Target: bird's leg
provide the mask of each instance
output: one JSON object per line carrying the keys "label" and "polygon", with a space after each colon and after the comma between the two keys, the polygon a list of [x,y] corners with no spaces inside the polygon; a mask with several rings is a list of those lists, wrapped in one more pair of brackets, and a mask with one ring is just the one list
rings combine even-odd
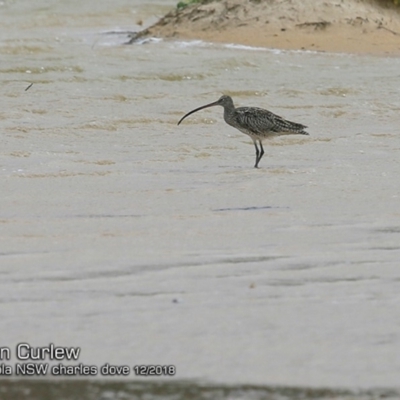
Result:
{"label": "bird's leg", "polygon": [[253,140],[256,151],[256,160],[254,168],[258,168],[259,158],[260,153],[259,149],[255,140],[254,141]]}
{"label": "bird's leg", "polygon": [[258,162],[261,160],[264,154],[264,150],[263,147],[262,142],[260,139],[259,142],[261,150],[258,160]]}

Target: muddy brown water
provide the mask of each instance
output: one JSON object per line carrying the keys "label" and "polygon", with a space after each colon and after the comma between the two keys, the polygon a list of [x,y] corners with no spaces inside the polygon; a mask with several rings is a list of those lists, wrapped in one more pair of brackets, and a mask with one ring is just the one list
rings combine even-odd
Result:
{"label": "muddy brown water", "polygon": [[[176,2],[170,1],[60,2],[1,1],[0,6],[1,149],[0,154],[0,272],[1,348],[10,348],[11,358],[0,360],[3,366],[26,362],[16,359],[16,344],[23,342],[35,347],[80,347],[79,360],[61,364],[97,366],[175,365],[176,375],[144,378],[132,371],[117,384],[98,374],[92,383],[57,382],[52,374],[45,375],[49,383],[40,387],[2,375],[1,398],[15,398],[16,389],[24,399],[44,396],[69,399],[78,387],[83,398],[139,398],[143,386],[151,398],[188,398],[187,390],[194,389],[196,398],[314,398],[375,398],[382,395],[398,397],[400,368],[400,178],[399,58],[273,50],[197,42],[155,40],[125,47],[126,35],[111,32],[141,29],[136,23],[150,24]],[[296,136],[280,138],[265,143],[266,153],[258,170],[253,169],[254,149],[250,139],[222,122],[222,108],[211,108],[189,116],[178,128],[177,121],[189,110],[217,99],[223,92],[232,96],[237,106],[259,106],[309,126],[310,137]]]}

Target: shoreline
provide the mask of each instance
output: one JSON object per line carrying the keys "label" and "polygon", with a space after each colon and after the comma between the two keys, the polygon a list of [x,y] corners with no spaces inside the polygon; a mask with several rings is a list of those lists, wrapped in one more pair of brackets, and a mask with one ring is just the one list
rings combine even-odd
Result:
{"label": "shoreline", "polygon": [[344,4],[340,2],[327,4],[321,0],[315,0],[313,6],[305,5],[299,0],[252,3],[248,1],[244,4],[239,0],[215,1],[205,4],[192,4],[180,10],[174,9],[163,17],[158,22],[130,37],[129,44],[148,37],[189,40],[202,40],[208,42],[244,45],[254,47],[288,50],[308,50],[324,52],[382,55],[400,55],[400,12],[392,7],[383,7],[375,3],[354,1]]}

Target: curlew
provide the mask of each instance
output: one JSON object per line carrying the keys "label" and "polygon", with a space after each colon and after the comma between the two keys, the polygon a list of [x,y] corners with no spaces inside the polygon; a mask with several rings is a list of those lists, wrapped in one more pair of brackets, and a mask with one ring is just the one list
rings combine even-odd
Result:
{"label": "curlew", "polygon": [[[256,152],[256,158],[254,167],[257,168],[260,161],[264,154],[264,149],[262,144],[262,140],[276,136],[292,134],[297,134],[310,135],[303,129],[307,128],[304,125],[286,120],[279,116],[265,109],[254,107],[241,107],[235,108],[232,98],[226,95],[222,95],[217,101],[197,108],[187,113],[179,120],[178,125],[187,117],[193,113],[208,107],[217,106],[222,106],[224,109],[224,119],[226,123],[242,132],[250,137],[254,144]],[[258,141],[260,148],[257,146]]]}

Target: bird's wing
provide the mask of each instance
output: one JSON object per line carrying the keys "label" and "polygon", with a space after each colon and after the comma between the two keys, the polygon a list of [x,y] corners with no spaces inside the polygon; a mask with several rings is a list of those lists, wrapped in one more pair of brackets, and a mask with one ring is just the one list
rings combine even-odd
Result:
{"label": "bird's wing", "polygon": [[239,123],[249,131],[255,134],[259,134],[267,132],[274,132],[278,133],[283,132],[301,132],[306,126],[301,124],[295,123],[287,120],[267,110],[254,107],[240,107],[235,110],[236,117]]}

